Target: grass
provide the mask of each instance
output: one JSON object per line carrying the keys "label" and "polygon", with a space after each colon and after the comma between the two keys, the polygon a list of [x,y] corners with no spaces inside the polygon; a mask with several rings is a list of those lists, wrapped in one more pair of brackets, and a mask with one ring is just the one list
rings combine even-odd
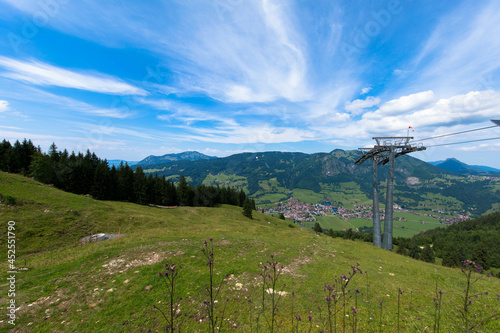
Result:
{"label": "grass", "polygon": [[302,202],[307,203],[317,203],[323,201],[325,198],[323,194],[317,193],[313,191],[304,189],[294,189],[292,193],[292,196],[296,199]]}
{"label": "grass", "polygon": [[[421,232],[422,230],[426,230],[444,226],[444,225],[434,218],[426,216],[422,216],[410,213],[398,212],[394,212],[394,217],[401,217],[407,220],[405,221],[401,221],[395,220],[393,232],[394,237],[410,237]],[[350,228],[356,230],[361,227],[373,227],[373,221],[360,218],[354,218],[347,220],[342,220],[339,216],[331,215],[326,216],[321,216],[315,217],[323,229],[332,229],[336,231],[346,230]],[[305,222],[304,224],[312,227],[315,222]],[[383,219],[382,221],[382,229],[383,227]]]}
{"label": "grass", "polygon": [[[183,326],[185,332],[207,332],[208,324],[201,305],[207,298],[204,289],[209,277],[205,258],[200,251],[205,240],[213,236],[215,257],[214,275],[217,280],[228,273],[228,281],[222,290],[223,298],[230,296],[223,329],[250,332],[252,316],[258,314],[260,263],[265,263],[271,256],[285,267],[279,281],[286,284],[276,319],[286,331],[290,331],[292,314],[290,292],[295,292],[294,314],[305,318],[311,314],[314,327],[323,325],[318,307],[322,307],[324,316],[324,284],[334,283],[335,277],[349,272],[349,267],[357,262],[366,274],[357,275],[348,288],[358,288],[364,295],[358,301],[358,331],[368,331],[379,324],[370,318],[377,318],[378,302],[383,301],[383,325],[388,331],[396,329],[397,294],[400,287],[405,292],[401,301],[401,331],[420,331],[433,323],[433,300],[436,282],[448,298],[458,299],[464,287],[461,271],[418,261],[376,248],[367,243],[348,241],[318,235],[306,228],[290,228],[289,223],[264,214],[253,212],[254,220],[244,218],[240,207],[194,208],[162,209],[125,203],[97,201],[87,197],[65,193],[20,176],[0,173],[0,193],[16,198],[18,204],[12,207],[0,205],[1,228],[7,231],[7,220],[16,221],[16,266],[28,268],[17,273],[15,301],[18,307],[15,332],[81,331],[86,332],[161,331],[165,322],[152,305],[162,306],[167,300],[163,281],[158,275],[164,262],[182,264],[183,268],[178,278],[177,293],[182,296],[181,311],[188,314]],[[118,239],[82,245],[78,240],[92,232],[117,233],[120,227],[125,236]],[[484,305],[488,309],[495,305],[494,292],[500,290],[500,281],[496,279],[481,279],[474,287],[478,292],[489,291],[492,299]],[[5,236],[0,240],[1,280],[7,279],[6,242]],[[6,288],[1,289],[0,304],[9,304]],[[6,331],[12,327],[4,320],[0,325],[0,331]],[[493,323],[486,331],[497,332],[500,323]],[[448,301],[441,311],[447,314],[452,308]],[[445,321],[441,326],[443,330],[450,327]],[[307,329],[307,322],[302,322],[300,328]],[[410,308],[410,290],[413,302]]]}

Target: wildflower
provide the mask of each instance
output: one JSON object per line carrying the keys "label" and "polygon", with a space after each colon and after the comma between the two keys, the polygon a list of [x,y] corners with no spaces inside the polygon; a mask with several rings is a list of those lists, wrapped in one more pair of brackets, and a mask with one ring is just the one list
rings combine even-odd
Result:
{"label": "wildflower", "polygon": [[296,316],[297,321],[301,321],[301,316],[299,315]]}
{"label": "wildflower", "polygon": [[312,315],[308,315],[308,319],[310,323],[312,320]]}
{"label": "wildflower", "polygon": [[357,309],[353,306],[351,306],[351,308],[354,314],[358,314]]}

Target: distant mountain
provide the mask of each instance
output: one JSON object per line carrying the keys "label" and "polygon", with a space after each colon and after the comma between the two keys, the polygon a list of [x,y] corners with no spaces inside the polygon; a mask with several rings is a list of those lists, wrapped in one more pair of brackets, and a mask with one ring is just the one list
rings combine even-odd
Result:
{"label": "distant mountain", "polygon": [[500,169],[498,169],[486,166],[472,165],[472,167],[478,168],[484,171],[491,173],[500,173]]}
{"label": "distant mountain", "polygon": [[109,167],[112,167],[114,165],[116,167],[118,167],[122,161],[125,165],[126,162],[129,166],[135,165],[134,164],[138,163],[137,161],[133,161],[117,160],[107,160]]}
{"label": "distant mountain", "polygon": [[188,151],[183,153],[171,154],[166,154],[161,156],[157,156],[151,155],[142,160],[135,165],[141,167],[159,164],[167,162],[178,161],[195,161],[205,159],[212,159],[217,157],[210,156],[200,153],[196,151]]}
{"label": "distant mountain", "polygon": [[439,168],[450,172],[462,174],[466,174],[475,175],[487,172],[500,172],[500,170],[493,168],[485,166],[469,165],[458,160],[454,158],[449,158],[444,161],[429,162],[429,164],[433,165]]}

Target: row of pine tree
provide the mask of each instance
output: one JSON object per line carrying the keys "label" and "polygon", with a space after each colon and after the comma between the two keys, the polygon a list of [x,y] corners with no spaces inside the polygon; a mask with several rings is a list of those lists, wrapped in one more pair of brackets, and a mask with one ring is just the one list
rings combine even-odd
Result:
{"label": "row of pine tree", "polygon": [[226,187],[199,185],[194,186],[187,183],[185,177],[181,175],[176,184],[168,179],[150,174],[146,175],[140,165],[135,171],[127,164],[120,163],[119,167],[109,167],[107,160],[102,160],[88,150],[85,154],[58,150],[56,145],[52,144],[47,153],[43,153],[39,147],[35,147],[31,140],[17,141],[12,145],[4,139],[0,144],[0,170],[12,173],[17,173],[32,177],[40,182],[53,185],[62,190],[77,194],[91,194],[95,199],[106,200],[126,201],[141,204],[150,204],[166,206],[194,206],[211,207],[218,204],[226,204],[244,207],[245,200],[255,210],[255,202],[247,197],[244,191]]}

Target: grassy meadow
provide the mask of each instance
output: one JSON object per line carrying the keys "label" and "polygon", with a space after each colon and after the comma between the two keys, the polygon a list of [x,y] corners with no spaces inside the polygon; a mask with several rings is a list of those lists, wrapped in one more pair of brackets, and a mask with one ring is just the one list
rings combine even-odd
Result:
{"label": "grassy meadow", "polygon": [[[96,201],[91,198],[63,192],[24,177],[0,172],[0,194],[14,198],[15,205],[0,204],[2,236],[0,242],[1,280],[8,281],[7,235],[8,221],[15,221],[16,267],[15,299],[17,308],[15,326],[8,323],[6,307],[10,300],[7,288],[2,288],[0,295],[0,331],[25,332],[97,332],[130,332],[163,331],[166,321],[153,304],[167,312],[168,293],[164,280],[157,274],[165,271],[163,264],[167,262],[183,266],[177,278],[175,298],[183,297],[177,312],[184,332],[209,332],[206,310],[201,304],[209,298],[204,286],[210,281],[207,259],[201,251],[204,241],[213,237],[214,255],[214,278],[217,283],[225,277],[217,303],[213,303],[219,319],[225,309],[220,331],[270,332],[272,312],[269,301],[273,294],[279,301],[275,312],[274,332],[316,332],[329,329],[325,284],[336,284],[336,297],[345,297],[346,307],[341,309],[341,302],[337,302],[336,326],[336,331],[381,332],[411,332],[432,331],[436,320],[435,297],[442,291],[440,330],[458,331],[461,298],[467,283],[461,271],[415,260],[376,248],[367,243],[335,239],[254,211],[252,220],[242,216],[242,208],[230,206],[207,208],[182,207],[166,209],[119,202]],[[480,321],[499,307],[500,279],[484,277],[472,285],[471,294],[480,294],[468,309]],[[262,283],[261,273],[268,260],[278,262],[279,279],[274,290],[284,292],[279,296]],[[118,233],[119,229],[122,235],[119,239],[83,244],[78,241],[91,233]],[[364,274],[355,274],[343,293],[338,290],[344,274],[348,275],[357,264]],[[485,332],[500,331],[499,321],[491,321],[480,329]],[[265,299],[262,313],[262,294]]]}

